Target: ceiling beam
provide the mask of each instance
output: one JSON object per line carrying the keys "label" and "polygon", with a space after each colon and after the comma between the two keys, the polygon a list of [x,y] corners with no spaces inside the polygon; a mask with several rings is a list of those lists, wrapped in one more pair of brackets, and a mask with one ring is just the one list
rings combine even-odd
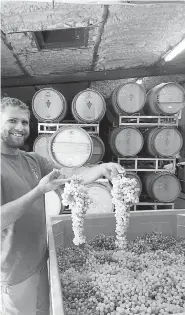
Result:
{"label": "ceiling beam", "polygon": [[103,8],[103,12],[100,24],[97,32],[97,36],[95,41],[93,54],[91,66],[91,71],[94,71],[94,69],[96,65],[98,58],[98,51],[101,41],[102,36],[104,31],[104,27],[107,21],[109,14],[109,7],[106,5],[104,5]]}
{"label": "ceiling beam", "polygon": [[15,53],[13,48],[11,44],[12,43],[8,41],[4,32],[1,29],[1,37],[4,44],[10,51],[12,53],[12,57],[13,56],[16,63],[21,71],[22,71],[23,75],[26,75],[27,77],[28,73],[27,70],[24,68],[16,53]]}
{"label": "ceiling beam", "polygon": [[87,72],[79,72],[70,74],[68,73],[63,73],[55,75],[52,74],[35,76],[23,76],[7,78],[1,77],[1,84],[2,88],[9,87],[21,87],[28,86],[45,85],[65,83],[79,82],[88,81],[96,81],[113,80],[144,77],[159,76],[177,74],[185,74],[185,65],[177,66],[173,66],[167,65],[169,66],[157,66],[143,67],[123,69],[110,70]]}

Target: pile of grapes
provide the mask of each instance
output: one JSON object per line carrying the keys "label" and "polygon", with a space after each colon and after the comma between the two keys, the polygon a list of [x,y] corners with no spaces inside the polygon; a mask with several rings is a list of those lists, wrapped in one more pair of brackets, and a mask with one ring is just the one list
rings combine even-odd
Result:
{"label": "pile of grapes", "polygon": [[65,315],[162,315],[166,315],[180,313],[185,314],[185,238],[177,241],[172,237],[167,236],[157,233],[151,233],[137,238],[133,241],[128,242],[127,249],[125,252],[118,250],[115,245],[115,238],[101,234],[96,236],[94,239],[84,245],[74,246],[64,249],[60,247],[57,252],[58,262],[63,293]]}

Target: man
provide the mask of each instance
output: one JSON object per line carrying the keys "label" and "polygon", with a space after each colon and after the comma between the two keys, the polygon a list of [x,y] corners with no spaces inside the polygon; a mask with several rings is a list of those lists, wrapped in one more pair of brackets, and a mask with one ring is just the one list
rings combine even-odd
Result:
{"label": "man", "polygon": [[[59,167],[38,154],[31,152],[25,152],[20,150],[29,135],[29,123],[30,115],[28,107],[20,100],[6,97],[2,100],[1,113],[1,223],[1,289],[2,307],[1,314],[6,315],[49,315],[49,289],[47,271],[47,252],[46,231],[44,201],[44,194],[55,189],[60,185],[64,185],[67,180],[62,175],[62,169],[56,169]],[[92,182],[105,175],[109,180],[119,172],[122,172],[122,167],[114,163],[106,163],[88,169],[78,170],[83,179],[85,184]]]}

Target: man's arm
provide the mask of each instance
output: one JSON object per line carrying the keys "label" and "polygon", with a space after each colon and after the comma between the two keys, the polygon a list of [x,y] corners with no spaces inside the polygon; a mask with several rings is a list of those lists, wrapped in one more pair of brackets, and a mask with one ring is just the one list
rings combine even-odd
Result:
{"label": "man's arm", "polygon": [[52,190],[55,190],[57,187],[65,184],[66,180],[60,178],[61,173],[57,170],[53,170],[52,172],[41,179],[39,183],[36,187],[26,194],[15,200],[5,204],[1,206],[1,230],[3,230],[7,227],[12,224],[18,219],[19,219],[24,212],[29,208],[28,206],[45,193]]}
{"label": "man's arm", "polygon": [[94,166],[83,166],[75,169],[71,169],[66,167],[62,167],[58,164],[54,164],[54,163],[39,155],[39,154],[33,153],[36,155],[40,165],[42,173],[42,176],[44,176],[50,172],[51,172],[53,168],[60,170],[61,175],[65,178],[69,178],[74,174],[79,175],[83,178],[84,184],[88,184],[91,183],[104,176],[109,180],[110,180],[119,173],[123,173],[124,172],[124,168],[120,165],[116,163],[108,162],[110,163],[104,163]]}
{"label": "man's arm", "polygon": [[110,163],[105,163],[101,164],[88,168],[89,167],[84,167],[77,169],[74,172],[73,170],[73,174],[80,175],[82,178],[84,182],[84,184],[88,184],[91,183],[104,176],[109,180],[110,180],[119,173],[124,173],[124,168],[120,165],[116,163],[108,162]]}

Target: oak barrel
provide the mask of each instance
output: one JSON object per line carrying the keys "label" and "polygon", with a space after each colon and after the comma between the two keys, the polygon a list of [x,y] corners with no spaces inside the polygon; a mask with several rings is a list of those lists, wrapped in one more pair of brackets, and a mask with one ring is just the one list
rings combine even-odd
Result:
{"label": "oak barrel", "polygon": [[174,156],[180,151],[183,143],[183,139],[181,134],[176,128],[172,127],[155,127],[146,132],[145,137],[145,150],[148,155],[153,156],[169,157]]}
{"label": "oak barrel", "polygon": [[96,135],[90,135],[92,140],[93,146],[92,155],[88,162],[88,163],[93,164],[95,164],[101,161],[105,153],[105,147],[104,143],[100,137]]}
{"label": "oak barrel", "polygon": [[144,111],[146,114],[153,115],[173,115],[179,112],[185,105],[185,91],[182,86],[176,83],[170,82],[168,83],[162,83],[156,86],[150,90],[147,94],[146,103],[144,107]]}
{"label": "oak barrel", "polygon": [[45,193],[45,207],[46,215],[51,216],[59,215],[59,213],[63,211],[64,207],[62,203],[62,200],[61,193],[58,189]]}
{"label": "oak barrel", "polygon": [[35,140],[33,146],[33,151],[48,159],[49,160],[50,160],[49,149],[49,143],[51,136],[50,134],[41,134],[43,135],[39,135]]}
{"label": "oak barrel", "polygon": [[67,103],[65,97],[58,91],[52,88],[43,88],[36,92],[32,100],[32,109],[34,116],[39,120],[37,121],[46,122],[58,122],[64,119],[67,113]]}
{"label": "oak barrel", "polygon": [[87,213],[102,213],[113,212],[114,210],[114,205],[112,204],[111,187],[108,183],[105,183],[95,182],[88,185],[87,184],[88,192],[88,193],[92,201],[88,208]]}
{"label": "oak barrel", "polygon": [[114,128],[111,132],[109,136],[109,141],[110,147],[113,153],[118,156],[134,156],[138,154],[141,150],[143,146],[144,142],[144,140],[141,132],[137,128],[133,127],[117,127],[119,128]]}
{"label": "oak barrel", "polygon": [[62,166],[70,168],[76,168],[81,166],[85,164],[90,158],[92,154],[92,141],[90,135],[83,129],[77,126],[65,126],[56,131],[50,138],[49,149],[49,153],[51,158],[53,162],[57,163]]}
{"label": "oak barrel", "polygon": [[150,172],[145,175],[144,174],[143,182],[144,188],[147,193],[149,197],[156,201],[161,202],[173,202],[179,195],[181,191],[181,187],[180,182],[177,177],[173,174],[169,173],[158,173]]}
{"label": "oak barrel", "polygon": [[143,87],[137,83],[133,82],[129,82],[131,83],[122,84],[118,85],[113,91],[112,95],[111,96],[111,103],[113,111],[117,114],[133,114],[140,111],[144,106],[146,99],[146,93]]}
{"label": "oak barrel", "polygon": [[95,90],[91,89],[86,89],[86,90],[79,92],[74,98],[72,102],[72,113],[75,120],[81,123],[96,123],[100,121],[101,121],[105,114],[106,110],[106,104],[104,98],[101,94],[101,93]]}

